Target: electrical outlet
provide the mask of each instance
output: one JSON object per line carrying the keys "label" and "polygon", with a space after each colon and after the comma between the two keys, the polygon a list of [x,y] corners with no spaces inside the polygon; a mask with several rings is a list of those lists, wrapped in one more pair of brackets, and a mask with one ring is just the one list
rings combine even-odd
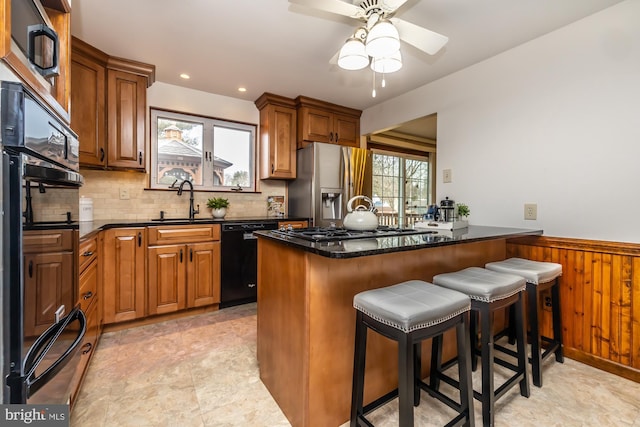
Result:
{"label": "electrical outlet", "polygon": [[130,199],[129,194],[129,190],[125,188],[121,188],[119,194],[119,195],[120,200],[128,200]]}
{"label": "electrical outlet", "polygon": [[444,169],[443,172],[443,183],[451,183],[452,181],[452,173],[451,169]]}
{"label": "electrical outlet", "polygon": [[536,220],[537,218],[537,204],[525,204],[524,207],[524,219],[527,220]]}

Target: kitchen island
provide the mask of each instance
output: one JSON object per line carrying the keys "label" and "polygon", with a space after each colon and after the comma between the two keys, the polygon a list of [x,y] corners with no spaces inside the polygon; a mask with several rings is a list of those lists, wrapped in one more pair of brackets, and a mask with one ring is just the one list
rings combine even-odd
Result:
{"label": "kitchen island", "polygon": [[[349,419],[351,392],[355,321],[355,311],[352,306],[353,296],[359,292],[391,285],[410,279],[430,281],[435,275],[506,258],[506,239],[530,235],[542,235],[542,230],[473,226],[443,234],[423,233],[349,240],[314,242],[267,231],[254,233],[258,236],[258,306],[257,353],[261,379],[293,426],[339,426]],[[397,344],[377,334],[368,334],[365,392],[365,404],[397,387]],[[449,334],[445,339],[445,357],[455,351],[454,338]],[[428,367],[430,340],[423,344],[423,368]]]}

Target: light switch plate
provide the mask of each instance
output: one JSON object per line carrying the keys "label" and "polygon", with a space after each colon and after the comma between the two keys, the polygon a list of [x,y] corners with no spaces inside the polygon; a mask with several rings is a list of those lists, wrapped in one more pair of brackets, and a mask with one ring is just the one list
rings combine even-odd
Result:
{"label": "light switch plate", "polygon": [[129,200],[129,190],[125,188],[121,188],[120,191],[119,196],[120,200]]}
{"label": "light switch plate", "polygon": [[536,220],[537,218],[537,204],[534,204],[528,203],[524,205],[524,219],[527,220]]}
{"label": "light switch plate", "polygon": [[443,172],[443,183],[451,183],[452,181],[452,173],[451,169],[444,169]]}

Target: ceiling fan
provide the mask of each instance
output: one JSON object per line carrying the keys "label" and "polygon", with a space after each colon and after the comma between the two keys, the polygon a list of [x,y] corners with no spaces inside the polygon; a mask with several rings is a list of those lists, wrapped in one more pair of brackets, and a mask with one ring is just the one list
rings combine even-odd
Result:
{"label": "ceiling fan", "polygon": [[[394,31],[386,24],[390,23],[396,30],[397,50],[399,46],[399,39],[431,55],[436,54],[448,41],[448,37],[395,17],[396,11],[409,0],[353,0],[353,4],[338,0],[289,0],[289,2],[352,18],[363,22],[364,26],[359,27],[347,42],[353,39],[360,39],[368,49],[369,39],[377,26],[384,23],[388,31]],[[367,48],[367,52],[373,59],[374,57]]]}

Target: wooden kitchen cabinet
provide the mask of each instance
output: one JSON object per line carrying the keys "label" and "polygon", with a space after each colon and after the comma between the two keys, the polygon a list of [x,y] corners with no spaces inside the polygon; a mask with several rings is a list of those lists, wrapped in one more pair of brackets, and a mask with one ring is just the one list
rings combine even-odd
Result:
{"label": "wooden kitchen cabinet", "polygon": [[58,308],[64,305],[66,311],[62,315],[68,314],[74,308],[74,290],[76,282],[74,278],[73,230],[24,230],[24,264],[25,278],[24,289],[25,307],[34,308],[33,312],[25,312],[24,319],[24,332],[26,337],[35,337],[40,335],[55,322],[55,313]]}
{"label": "wooden kitchen cabinet", "polygon": [[51,23],[53,30],[57,33],[59,41],[58,61],[59,65],[58,75],[50,78],[44,78],[34,70],[11,37],[11,3],[19,0],[0,0],[0,57],[23,82],[39,95],[50,108],[58,114],[65,123],[69,123],[70,79],[71,0],[59,0],[55,1],[45,0],[41,1],[45,12]]}
{"label": "wooden kitchen cabinet", "polygon": [[255,104],[260,111],[260,179],[296,179],[296,136],[297,116],[295,100],[268,93],[264,93],[261,97],[256,100]]}
{"label": "wooden kitchen cabinet", "polygon": [[148,270],[148,303],[150,315],[174,312],[184,309],[220,303],[220,225],[193,225],[191,226],[159,226],[149,227]]}
{"label": "wooden kitchen cabinet", "polygon": [[146,90],[154,81],[155,67],[149,64],[113,57],[74,37],[72,43],[71,77],[73,86],[71,94],[71,125],[78,134],[80,143],[80,166],[109,169],[145,171],[146,164],[145,149],[146,121]]}
{"label": "wooden kitchen cabinet", "polygon": [[298,114],[297,121],[297,147],[302,148],[312,142],[321,142],[358,147],[360,143],[360,119],[361,111],[302,96],[298,96],[295,100]]}
{"label": "wooden kitchen cabinet", "polygon": [[80,359],[74,376],[71,397],[71,406],[75,403],[90,360],[94,353],[102,328],[102,305],[100,301],[101,288],[100,273],[102,272],[99,253],[101,245],[102,235],[94,234],[80,241],[78,254],[79,260],[79,270],[78,303],[85,314],[87,319],[87,329],[80,347]]}
{"label": "wooden kitchen cabinet", "polygon": [[103,315],[105,324],[121,322],[145,317],[145,287],[146,280],[145,260],[147,243],[146,242],[146,228],[136,227],[132,228],[117,228],[104,231],[103,256],[104,263],[103,274]]}

